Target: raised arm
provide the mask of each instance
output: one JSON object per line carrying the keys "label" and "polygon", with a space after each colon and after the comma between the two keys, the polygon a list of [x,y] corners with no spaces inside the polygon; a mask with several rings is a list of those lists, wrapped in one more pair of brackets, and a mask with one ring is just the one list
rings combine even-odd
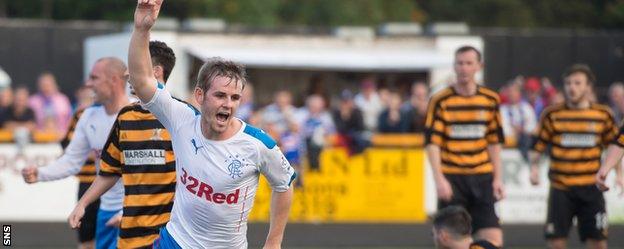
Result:
{"label": "raised arm", "polygon": [[150,30],[154,24],[158,16],[163,0],[138,0],[134,18],[134,28],[130,43],[128,55],[129,81],[133,88],[136,94],[143,103],[149,102],[155,94],[157,87],[157,81],[154,75],[149,50]]}

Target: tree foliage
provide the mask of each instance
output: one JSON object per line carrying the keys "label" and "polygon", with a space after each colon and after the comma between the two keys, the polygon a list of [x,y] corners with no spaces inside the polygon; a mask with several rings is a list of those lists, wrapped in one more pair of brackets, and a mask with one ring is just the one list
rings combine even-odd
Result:
{"label": "tree foliage", "polygon": [[[250,26],[271,27],[294,25],[319,26],[329,27],[341,25],[377,25],[387,22],[411,22],[462,21],[474,26],[489,27],[556,27],[579,28],[624,28],[624,0],[434,0],[167,0],[163,9],[163,15],[183,19],[195,17],[221,18],[230,23],[238,23]],[[131,21],[136,0],[0,0],[0,16],[34,18],[50,18],[58,20],[76,19],[97,20]]]}

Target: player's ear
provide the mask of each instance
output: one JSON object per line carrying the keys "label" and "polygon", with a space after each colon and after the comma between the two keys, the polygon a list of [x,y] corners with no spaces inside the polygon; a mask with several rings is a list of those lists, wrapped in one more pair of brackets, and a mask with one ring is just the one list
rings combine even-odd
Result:
{"label": "player's ear", "polygon": [[154,75],[156,79],[163,78],[164,78],[163,75],[163,70],[162,66],[158,65],[154,66],[153,65],[153,69]]}
{"label": "player's ear", "polygon": [[440,229],[438,232],[439,240],[445,244],[447,244],[450,240],[450,234],[444,229]]}
{"label": "player's ear", "polygon": [[205,96],[204,91],[200,88],[195,86],[193,94],[196,102],[200,104],[200,106],[203,102]]}

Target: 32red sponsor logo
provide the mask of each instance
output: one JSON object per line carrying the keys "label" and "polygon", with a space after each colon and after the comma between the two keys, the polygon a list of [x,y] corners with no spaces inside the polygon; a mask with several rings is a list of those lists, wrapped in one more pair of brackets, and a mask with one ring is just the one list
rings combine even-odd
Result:
{"label": "32red sponsor logo", "polygon": [[238,203],[240,193],[240,189],[237,189],[233,192],[228,194],[226,193],[219,193],[214,191],[213,187],[206,183],[199,180],[195,177],[188,175],[187,171],[182,167],[183,174],[181,177],[181,182],[186,188],[189,192],[201,198],[205,198],[207,201],[216,203],[217,204],[223,204],[225,203],[230,204],[234,204]]}

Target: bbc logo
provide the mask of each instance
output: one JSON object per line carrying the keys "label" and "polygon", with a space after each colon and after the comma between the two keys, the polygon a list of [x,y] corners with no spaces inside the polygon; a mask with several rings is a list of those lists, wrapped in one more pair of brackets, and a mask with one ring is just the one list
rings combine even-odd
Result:
{"label": "bbc logo", "polygon": [[2,228],[3,236],[3,246],[11,246],[11,225],[3,225],[3,230]]}

